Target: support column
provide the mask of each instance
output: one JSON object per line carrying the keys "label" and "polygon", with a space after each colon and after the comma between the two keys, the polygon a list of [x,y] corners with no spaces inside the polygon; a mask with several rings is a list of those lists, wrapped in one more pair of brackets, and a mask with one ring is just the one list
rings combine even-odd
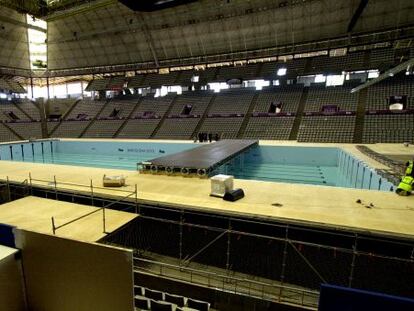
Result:
{"label": "support column", "polygon": [[227,272],[229,272],[230,266],[230,258],[231,240],[231,228],[232,230],[231,224],[231,220],[229,219],[227,234],[227,243],[226,260],[226,268]]}
{"label": "support column", "polygon": [[34,90],[33,83],[33,79],[34,78],[30,77],[31,92],[31,98],[34,99]]}
{"label": "support column", "polygon": [[49,77],[46,78],[47,86],[47,98],[49,101],[50,97],[50,90],[49,86],[50,88],[49,81]]}

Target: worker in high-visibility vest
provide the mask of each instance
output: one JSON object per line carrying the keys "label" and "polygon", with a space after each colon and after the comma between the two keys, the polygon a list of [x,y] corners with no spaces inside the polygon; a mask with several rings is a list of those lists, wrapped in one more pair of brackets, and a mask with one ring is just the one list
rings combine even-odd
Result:
{"label": "worker in high-visibility vest", "polygon": [[405,176],[403,176],[400,183],[397,188],[396,192],[398,195],[405,196],[410,195],[413,189],[414,181],[414,176],[413,161],[408,161],[406,164]]}
{"label": "worker in high-visibility vest", "polygon": [[408,161],[406,164],[406,168],[405,175],[408,176],[406,175],[413,177],[414,177],[414,168],[413,170],[414,162],[412,161]]}

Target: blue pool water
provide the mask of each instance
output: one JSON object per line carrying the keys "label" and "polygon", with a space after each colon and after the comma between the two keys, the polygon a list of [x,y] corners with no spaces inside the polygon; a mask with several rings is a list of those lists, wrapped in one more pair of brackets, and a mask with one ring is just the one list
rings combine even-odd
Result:
{"label": "blue pool water", "polygon": [[[236,178],[280,182],[331,186],[370,189],[390,191],[394,186],[371,169],[364,163],[341,149],[329,147],[324,148],[310,147],[264,146],[259,146],[249,150],[216,169],[214,173],[222,173],[234,175]],[[101,141],[64,141],[54,140],[0,145],[0,160],[7,160],[93,167],[133,170],[137,170],[137,163],[197,147],[197,144],[175,143]]]}

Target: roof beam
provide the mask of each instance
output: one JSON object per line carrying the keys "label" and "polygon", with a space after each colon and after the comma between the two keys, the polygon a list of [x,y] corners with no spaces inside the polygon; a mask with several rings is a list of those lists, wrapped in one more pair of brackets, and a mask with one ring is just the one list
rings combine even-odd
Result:
{"label": "roof beam", "polygon": [[359,18],[362,14],[369,1],[370,0],[360,0],[360,2],[348,25],[347,31],[348,33],[352,31],[356,24]]}
{"label": "roof beam", "polygon": [[400,64],[393,68],[389,70],[388,70],[376,78],[356,87],[351,90],[351,93],[357,92],[361,90],[377,83],[388,78],[393,76],[398,73],[409,68],[409,67],[414,66],[414,58]]}

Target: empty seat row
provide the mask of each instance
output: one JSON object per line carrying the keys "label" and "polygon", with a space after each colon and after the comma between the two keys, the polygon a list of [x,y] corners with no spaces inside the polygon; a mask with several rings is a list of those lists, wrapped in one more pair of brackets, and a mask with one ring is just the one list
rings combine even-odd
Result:
{"label": "empty seat row", "polygon": [[303,89],[303,84],[296,84],[294,85],[290,85],[271,87],[263,89],[259,94],[256,100],[256,104],[253,111],[256,112],[269,112],[270,105],[273,103],[281,103],[281,112],[296,112],[298,108]]}
{"label": "empty seat row", "polygon": [[11,131],[1,122],[0,123],[0,142],[1,142],[17,141],[21,139],[17,136]]}
{"label": "empty seat row", "polygon": [[41,122],[19,122],[17,123],[8,123],[8,126],[24,139],[35,138],[37,139],[42,138],[42,133]]}
{"label": "empty seat row", "polygon": [[351,52],[342,56],[331,56],[327,55],[315,57],[311,59],[311,68],[305,73],[315,73],[313,74],[328,72],[341,72],[345,70],[360,70],[365,68],[364,61],[364,52]]}
{"label": "empty seat row", "polygon": [[336,105],[340,111],[356,111],[357,107],[358,99],[358,93],[351,93],[352,86],[333,86],[325,87],[325,85],[316,84],[312,84],[309,90],[308,95],[305,106],[305,112],[317,112],[322,110],[323,106],[330,105]]}
{"label": "empty seat row", "polygon": [[333,142],[346,143],[352,143],[353,139],[355,124],[355,116],[307,116],[303,117],[302,122],[299,128],[298,136],[297,140],[300,142],[318,142],[329,143]]}
{"label": "empty seat row", "polygon": [[22,112],[14,103],[6,102],[1,102],[0,105],[0,121],[5,121],[9,122],[14,121],[29,121],[30,119],[27,115]]}
{"label": "empty seat row", "polygon": [[366,115],[364,121],[363,142],[368,143],[375,143],[380,142],[389,143],[414,142],[414,114],[396,114],[394,115]]}
{"label": "empty seat row", "polygon": [[228,117],[224,118],[220,117],[221,118],[206,118],[203,123],[200,129],[200,132],[209,133],[218,133],[222,139],[232,139],[236,138],[242,124],[244,118],[240,117]]}
{"label": "empty seat row", "polygon": [[31,101],[27,99],[23,99],[21,100],[17,100],[14,102],[15,104],[16,105],[34,120],[38,120],[37,121],[41,120],[40,112],[39,108],[36,103]]}
{"label": "empty seat row", "polygon": [[104,101],[82,100],[76,104],[76,105],[70,113],[66,116],[66,120],[86,120],[95,118],[96,116],[103,107],[105,105]]}
{"label": "empty seat row", "polygon": [[138,286],[134,286],[135,306],[140,310],[163,311],[173,311],[177,310],[196,311],[206,311],[210,310],[210,303],[203,301],[193,299],[178,295],[163,292],[142,287]]}
{"label": "empty seat row", "polygon": [[201,118],[172,118],[170,119],[166,119],[155,135],[155,138],[166,139],[191,139],[192,135],[194,132]]}
{"label": "empty seat row", "polygon": [[254,64],[249,64],[241,66],[234,66],[220,67],[218,71],[217,75],[214,81],[217,81],[224,82],[230,79],[234,79],[238,78],[246,80],[257,78],[259,75],[259,71],[261,64],[259,63],[252,63]]}
{"label": "empty seat row", "polygon": [[366,110],[387,110],[389,107],[389,102],[390,96],[407,96],[407,109],[414,109],[414,76],[404,76],[403,78],[399,77],[389,78],[374,85],[368,88],[366,106]]}
{"label": "empty seat row", "polygon": [[138,99],[121,100],[113,99],[109,101],[105,107],[101,112],[98,117],[99,118],[113,118],[120,119],[127,118],[135,107],[136,107]]}
{"label": "empty seat row", "polygon": [[75,138],[79,138],[82,132],[83,132],[90,122],[90,121],[85,120],[83,121],[63,121],[63,122],[59,124],[59,122],[50,122],[49,125],[49,132],[51,137],[56,137]]}
{"label": "empty seat row", "polygon": [[273,62],[263,63],[261,69],[259,76],[266,79],[275,80],[281,78],[277,74],[280,68],[287,68],[286,78],[295,78],[299,75],[303,75],[307,60],[308,59],[302,58],[299,59],[292,60],[288,60],[285,62],[281,61],[277,62]]}
{"label": "empty seat row", "polygon": [[149,138],[152,134],[156,128],[160,121],[160,119],[134,119],[128,120],[123,128],[116,137],[118,138]]}
{"label": "empty seat row", "polygon": [[88,91],[99,91],[106,90],[109,88],[107,87],[110,81],[110,78],[105,78],[107,79],[95,79],[91,81],[90,81],[85,90]]}
{"label": "empty seat row", "polygon": [[92,124],[86,131],[83,135],[82,137],[91,138],[112,138],[120,127],[125,121],[123,120],[95,120]]}
{"label": "empty seat row", "polygon": [[167,95],[169,96],[155,98],[150,96],[143,97],[132,117],[132,118],[146,116],[150,115],[158,117],[163,117],[165,113],[166,113],[175,97],[174,95]]}
{"label": "empty seat row", "polygon": [[255,94],[255,90],[243,89],[230,89],[219,92],[221,93],[216,96],[209,111],[210,114],[237,114],[235,113],[243,114],[247,113],[247,112]]}
{"label": "empty seat row", "polygon": [[244,134],[244,138],[268,139],[269,140],[288,140],[290,133],[292,129],[295,117],[251,117],[247,126]]}
{"label": "empty seat row", "polygon": [[184,114],[186,107],[190,108],[187,114],[196,115],[203,115],[206,109],[212,98],[213,94],[210,92],[206,92],[187,92],[182,95],[178,96],[174,102],[169,115],[180,115]]}
{"label": "empty seat row", "polygon": [[0,90],[9,91],[13,92],[14,93],[19,93],[23,94],[27,92],[26,91],[20,83],[16,81],[10,79],[6,79],[0,78]]}

